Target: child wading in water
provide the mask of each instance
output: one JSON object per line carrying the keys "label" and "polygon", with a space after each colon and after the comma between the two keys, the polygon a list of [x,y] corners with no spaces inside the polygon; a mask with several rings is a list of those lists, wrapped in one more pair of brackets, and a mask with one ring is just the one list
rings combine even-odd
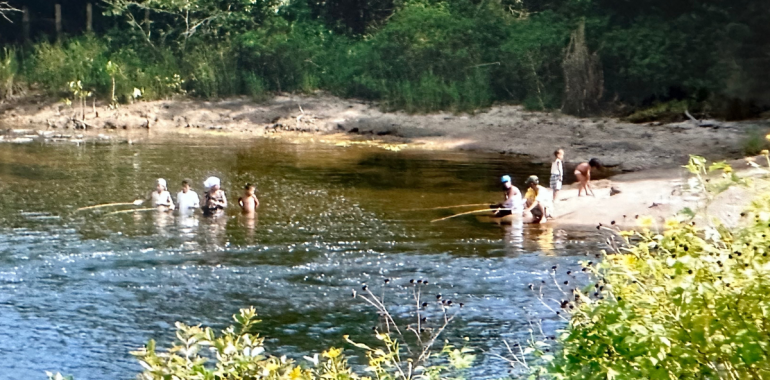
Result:
{"label": "child wading in water", "polygon": [[557,149],[554,153],[555,159],[551,166],[550,177],[550,187],[553,193],[553,203],[556,204],[557,193],[561,190],[563,182],[563,165],[564,149]]}
{"label": "child wading in water", "polygon": [[579,181],[578,196],[581,196],[581,192],[585,191],[586,196],[589,195],[590,190],[590,195],[595,196],[589,182],[591,177],[591,168],[597,168],[597,169],[602,167],[601,163],[597,158],[593,158],[586,162],[580,163],[575,169],[574,173]]}
{"label": "child wading in water", "polygon": [[192,213],[196,209],[200,207],[199,198],[198,194],[190,188],[191,179],[186,179],[182,181],[182,187],[181,191],[177,195],[177,203],[180,213],[185,214]]}
{"label": "child wading in water", "polygon": [[150,199],[152,207],[160,208],[166,210],[174,210],[174,204],[170,194],[167,189],[167,185],[165,179],[160,178],[156,180],[156,190],[150,193],[148,197]]}
{"label": "child wading in water", "polygon": [[259,206],[259,201],[255,193],[255,185],[248,183],[244,187],[244,192],[242,197],[238,199],[239,204],[242,209],[243,213],[254,213]]}
{"label": "child wading in water", "polygon": [[220,179],[216,177],[209,177],[204,182],[204,186],[208,189],[204,196],[204,202],[202,205],[204,215],[217,215],[223,212],[224,208],[226,208],[228,203],[224,192],[220,187]]}

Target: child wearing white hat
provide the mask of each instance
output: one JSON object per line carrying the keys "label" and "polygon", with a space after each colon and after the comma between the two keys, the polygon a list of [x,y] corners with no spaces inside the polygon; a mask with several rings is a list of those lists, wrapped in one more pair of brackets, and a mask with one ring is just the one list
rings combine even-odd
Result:
{"label": "child wearing white hat", "polygon": [[202,208],[205,215],[213,215],[220,212],[227,207],[227,201],[225,193],[220,187],[220,179],[216,177],[209,177],[204,181],[204,185],[207,189],[204,195],[204,200]]}
{"label": "child wearing white hat", "polygon": [[156,190],[151,193],[149,198],[153,207],[159,207],[166,208],[172,210],[175,208],[171,195],[168,191],[166,182],[164,178],[160,178],[156,180]]}

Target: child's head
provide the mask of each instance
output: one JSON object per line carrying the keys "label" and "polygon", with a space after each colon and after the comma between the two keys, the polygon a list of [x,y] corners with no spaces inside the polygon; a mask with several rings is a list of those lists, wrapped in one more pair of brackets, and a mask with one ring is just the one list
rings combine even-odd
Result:
{"label": "child's head", "polygon": [[601,162],[596,158],[591,158],[588,163],[590,167],[595,168],[601,168],[602,166]]}
{"label": "child's head", "polygon": [[537,176],[536,175],[532,175],[528,177],[525,182],[526,185],[532,188],[537,188],[537,187],[539,184],[539,180]]}
{"label": "child's head", "polygon": [[156,188],[159,192],[167,190],[166,182],[165,179],[161,178],[158,178],[156,181]]}
{"label": "child's head", "polygon": [[564,154],[564,150],[560,148],[554,151],[554,156],[558,159],[563,159]]}
{"label": "child's head", "polygon": [[247,194],[253,194],[255,190],[255,185],[248,183],[244,186],[244,192]]}
{"label": "child's head", "polygon": [[501,177],[501,183],[504,189],[507,189],[511,187],[512,186],[511,181],[512,183],[512,179],[509,175],[505,175]]}
{"label": "child's head", "polygon": [[190,190],[190,186],[191,180],[187,179],[184,179],[181,183],[183,192],[186,192]]}

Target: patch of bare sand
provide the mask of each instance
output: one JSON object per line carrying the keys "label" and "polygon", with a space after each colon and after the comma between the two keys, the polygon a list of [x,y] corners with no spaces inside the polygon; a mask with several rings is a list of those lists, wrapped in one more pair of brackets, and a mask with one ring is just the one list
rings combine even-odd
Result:
{"label": "patch of bare sand", "polygon": [[[562,225],[597,226],[601,224],[608,227],[614,225],[624,228],[633,228],[637,225],[638,217],[651,216],[662,229],[665,219],[673,216],[687,208],[694,210],[706,210],[696,218],[696,223],[708,223],[711,218],[716,219],[727,226],[735,226],[740,223],[741,215],[758,194],[768,189],[768,183],[761,179],[767,177],[767,171],[759,170],[749,166],[745,159],[729,161],[740,177],[753,179],[750,186],[734,186],[716,196],[709,204],[702,195],[688,191],[689,187],[688,180],[693,177],[684,168],[654,169],[614,176],[611,180],[592,181],[595,197],[589,196],[578,197],[576,185],[567,186],[558,196],[555,205],[555,217],[551,223]],[[620,194],[610,195],[611,186],[619,190]]]}

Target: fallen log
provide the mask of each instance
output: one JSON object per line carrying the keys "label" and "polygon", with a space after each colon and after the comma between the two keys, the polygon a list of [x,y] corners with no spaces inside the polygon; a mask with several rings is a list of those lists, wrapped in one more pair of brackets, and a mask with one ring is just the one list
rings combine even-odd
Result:
{"label": "fallen log", "polygon": [[722,126],[718,121],[712,120],[699,120],[690,114],[688,110],[685,110],[685,114],[691,122],[697,126],[702,127],[707,127],[718,128]]}

